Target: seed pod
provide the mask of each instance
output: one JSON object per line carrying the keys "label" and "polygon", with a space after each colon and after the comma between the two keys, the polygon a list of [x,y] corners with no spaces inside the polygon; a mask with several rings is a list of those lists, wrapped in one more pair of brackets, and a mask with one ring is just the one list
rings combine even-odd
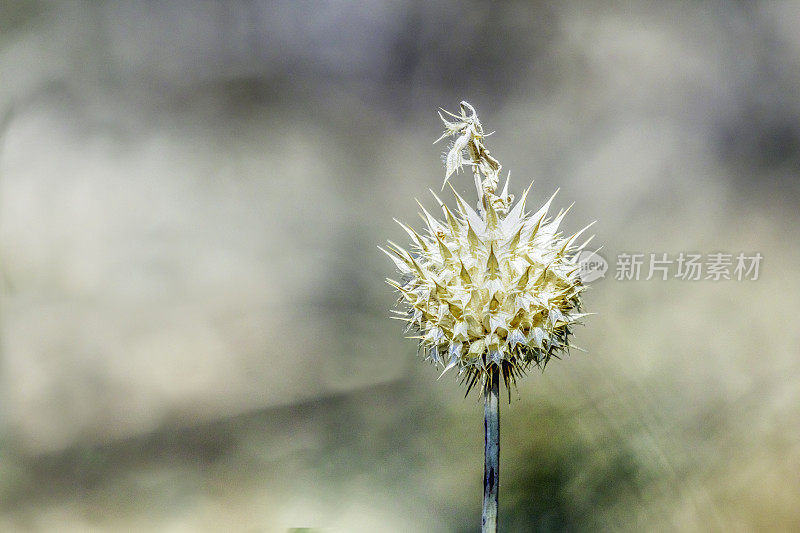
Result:
{"label": "seed pod", "polygon": [[501,166],[483,146],[483,129],[472,107],[462,102],[461,113],[455,122],[444,120],[446,129],[442,138],[454,135],[457,139],[447,156],[446,180],[466,163],[472,167],[478,189],[479,207],[475,211],[456,193],[456,208],[452,211],[434,194],[445,216],[444,220],[435,219],[420,203],[427,232],[419,233],[401,224],[412,240],[411,253],[393,243],[386,252],[403,276],[404,283],[388,280],[399,293],[399,305],[419,340],[421,353],[429,354],[429,360],[447,370],[455,367],[468,389],[477,384],[485,389],[488,375],[497,370],[509,387],[533,364],[544,367],[551,358],[569,350],[572,328],[585,314],[581,312],[581,293],[585,290],[573,257],[583,247],[572,245],[580,233],[563,238],[557,229],[567,211],[562,211],[553,220],[547,217],[552,197],[536,212],[527,214],[525,206],[530,186],[516,204],[505,188],[499,196],[495,194]]}

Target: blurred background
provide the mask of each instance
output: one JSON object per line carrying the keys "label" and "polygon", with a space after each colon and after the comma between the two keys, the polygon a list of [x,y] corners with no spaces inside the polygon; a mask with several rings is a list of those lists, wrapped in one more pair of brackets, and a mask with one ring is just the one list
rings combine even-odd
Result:
{"label": "blurred background", "polygon": [[[565,228],[574,232],[591,220],[611,269],[587,294],[586,309],[597,313],[575,336],[583,351],[529,375],[502,410],[500,526],[504,531],[799,531],[800,521],[800,325],[790,306],[800,292],[798,230],[800,219],[800,2],[507,2],[500,4],[374,0],[370,2],[0,1],[0,531],[284,531],[302,527],[330,531],[478,531],[482,499],[483,437],[481,400],[421,361],[395,321],[386,318],[396,296],[383,281],[395,268],[375,247],[387,239],[406,242],[392,218],[417,222],[415,197],[433,209],[427,188],[441,186],[438,106],[455,111],[463,98],[474,104],[491,136],[488,147],[511,173],[516,195],[535,178],[530,201],[540,204],[561,186],[555,209],[576,201]],[[758,281],[616,281],[613,260],[620,253],[762,253]],[[452,181],[463,195],[473,197],[471,178],[462,174]]]}

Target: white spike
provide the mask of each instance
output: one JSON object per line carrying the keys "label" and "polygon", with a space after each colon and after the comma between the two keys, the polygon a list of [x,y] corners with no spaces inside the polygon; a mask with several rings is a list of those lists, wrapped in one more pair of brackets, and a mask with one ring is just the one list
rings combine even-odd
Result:
{"label": "white spike", "polygon": [[543,219],[543,218],[547,213],[553,200],[558,193],[560,189],[559,187],[553,194],[547,202],[535,213],[528,218],[532,227],[535,226],[536,222]]}

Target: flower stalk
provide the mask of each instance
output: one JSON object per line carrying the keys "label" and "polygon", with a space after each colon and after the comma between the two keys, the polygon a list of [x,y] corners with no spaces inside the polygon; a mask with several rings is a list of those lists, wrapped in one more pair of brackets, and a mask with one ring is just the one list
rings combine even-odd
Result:
{"label": "flower stalk", "polygon": [[499,429],[499,377],[494,371],[490,377],[491,383],[487,388],[484,394],[485,457],[484,480],[484,494],[482,516],[482,533],[496,533],[497,527],[499,492],[499,454],[500,448]]}

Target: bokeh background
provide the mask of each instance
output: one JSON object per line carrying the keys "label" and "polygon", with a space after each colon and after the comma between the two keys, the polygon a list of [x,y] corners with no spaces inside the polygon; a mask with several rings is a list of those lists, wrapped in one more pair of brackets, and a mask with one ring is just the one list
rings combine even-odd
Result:
{"label": "bokeh background", "polygon": [[[556,208],[577,202],[565,224],[573,232],[591,220],[612,270],[588,292],[586,306],[597,313],[576,335],[582,351],[531,374],[502,408],[501,528],[506,531],[799,531],[800,527],[800,326],[794,305],[800,291],[798,234],[800,186],[800,2],[787,1],[722,2],[391,2],[31,1],[0,1],[0,531],[284,531],[300,527],[331,531],[476,531],[479,527],[483,444],[481,402],[419,359],[388,313],[395,297],[383,280],[394,268],[375,245],[405,237],[391,219],[416,220],[415,196],[433,208],[427,189],[442,184],[437,107],[455,110],[463,98],[475,105],[492,136],[488,146],[512,174],[513,193],[535,180],[531,201],[542,202],[561,186]],[[760,252],[764,257],[758,281],[613,280],[614,258],[619,253]],[[453,179],[461,194],[472,195],[471,177]]]}

